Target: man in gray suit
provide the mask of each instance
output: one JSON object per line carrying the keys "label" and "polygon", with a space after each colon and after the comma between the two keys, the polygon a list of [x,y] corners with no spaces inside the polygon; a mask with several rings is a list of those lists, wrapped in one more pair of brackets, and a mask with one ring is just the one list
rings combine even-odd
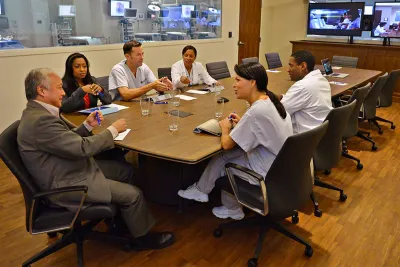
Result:
{"label": "man in gray suit", "polygon": [[[114,203],[119,205],[122,217],[130,233],[134,237],[133,244],[138,249],[154,249],[163,248],[173,243],[174,239],[173,234],[168,232],[156,233],[148,233],[155,223],[140,189],[132,185],[132,169],[122,163],[114,161],[96,161],[93,156],[103,151],[114,148],[114,138],[121,132],[126,130],[127,126],[125,119],[116,120],[110,127],[95,135],[91,134],[92,129],[98,125],[95,113],[98,113],[100,121],[104,119],[101,113],[97,111],[90,114],[82,125],[72,130],[59,118],[59,109],[65,94],[62,87],[62,81],[59,76],[49,69],[35,69],[30,71],[25,80],[25,91],[28,102],[26,108],[23,113],[18,131],[18,142],[20,154],[24,164],[41,190],[45,190],[75,185],[88,185],[87,206],[91,203]],[[79,204],[81,196],[73,194],[65,194],[49,200],[56,204],[74,210]]]}

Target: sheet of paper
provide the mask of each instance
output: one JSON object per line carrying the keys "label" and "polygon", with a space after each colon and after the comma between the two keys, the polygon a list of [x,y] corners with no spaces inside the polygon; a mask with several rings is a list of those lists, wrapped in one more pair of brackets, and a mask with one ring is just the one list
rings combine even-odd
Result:
{"label": "sheet of paper", "polygon": [[282,72],[278,70],[269,69],[265,71],[270,72],[272,72],[277,73]]}
{"label": "sheet of paper", "polygon": [[189,101],[197,99],[197,98],[189,96],[183,95],[178,95],[177,97],[181,98],[180,99]]}
{"label": "sheet of paper", "polygon": [[186,91],[186,93],[198,94],[202,95],[203,94],[207,94],[208,92],[207,91],[193,90],[194,89]]}
{"label": "sheet of paper", "polygon": [[343,67],[337,66],[333,66],[332,69],[335,70],[341,69]]}
{"label": "sheet of paper", "polygon": [[119,133],[119,135],[113,140],[117,141],[121,141],[124,140],[124,139],[131,130],[132,129],[128,129],[123,132]]}
{"label": "sheet of paper", "polygon": [[332,84],[342,86],[348,85],[348,83],[336,82],[337,81],[332,81],[328,83]]}
{"label": "sheet of paper", "polygon": [[122,105],[114,104],[115,103],[107,105],[110,107],[114,107],[118,108],[119,111],[125,109],[130,108]]}

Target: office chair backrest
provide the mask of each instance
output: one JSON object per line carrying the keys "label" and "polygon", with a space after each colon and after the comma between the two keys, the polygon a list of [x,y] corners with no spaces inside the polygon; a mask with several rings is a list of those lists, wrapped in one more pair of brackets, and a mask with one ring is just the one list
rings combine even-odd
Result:
{"label": "office chair backrest", "polygon": [[29,232],[28,225],[29,227],[29,214],[33,201],[33,195],[39,192],[37,185],[33,181],[31,176],[25,167],[20,156],[18,147],[17,138],[17,133],[20,121],[16,121],[1,133],[0,138],[0,156],[3,161],[11,171],[18,180],[23,192],[25,202],[26,212],[26,228]]}
{"label": "office chair backrest", "polygon": [[356,135],[358,131],[358,127],[359,115],[361,107],[367,94],[371,87],[370,83],[365,86],[357,89],[356,89],[348,101],[348,104],[351,103],[356,100],[356,105],[354,109],[349,118],[349,122],[344,132],[343,136],[344,138],[348,138]]}
{"label": "office chair backrest", "polygon": [[207,72],[208,72],[210,76],[216,80],[227,78],[231,77],[227,63],[224,61],[219,61],[221,62],[217,62],[207,63],[206,66]]}
{"label": "office chair backrest", "polygon": [[383,87],[379,98],[380,98],[379,105],[382,107],[388,107],[392,105],[392,98],[393,90],[396,86],[396,84],[400,78],[400,70],[393,70],[389,75],[387,80]]}
{"label": "office chair backrest", "polygon": [[329,121],[329,126],[326,132],[319,143],[316,150],[313,158],[314,164],[314,168],[317,170],[328,170],[336,166],[339,161],[341,157],[341,144],[344,132],[349,122],[349,118],[354,109],[356,105],[357,101],[353,101],[353,102],[347,105],[336,108],[331,110],[324,121]]}
{"label": "office chair backrest", "polygon": [[96,78],[98,83],[103,89],[108,91],[109,89],[109,76],[104,76]]}
{"label": "office chair backrest", "polygon": [[368,93],[367,94],[364,100],[363,106],[364,108],[364,119],[371,119],[375,118],[376,114],[376,107],[378,100],[379,97],[384,86],[388,79],[388,74],[386,73],[378,78],[372,86]]}
{"label": "office chair backrest", "polygon": [[259,63],[259,61],[258,57],[251,57],[249,58],[243,58],[242,61],[243,64],[252,62],[257,63]]}
{"label": "office chair backrest", "polygon": [[334,55],[332,59],[332,65],[335,66],[345,67],[356,68],[358,63],[358,59],[357,57],[339,56]]}
{"label": "office chair backrest", "polygon": [[159,79],[163,77],[168,77],[169,80],[172,81],[171,72],[171,68],[169,67],[165,67],[167,68],[158,68],[158,77]]}
{"label": "office chair backrest", "polygon": [[265,55],[268,66],[269,69],[273,69],[277,68],[282,67],[282,63],[280,59],[280,57],[278,53],[266,53]]}
{"label": "office chair backrest", "polygon": [[329,122],[325,122],[312,130],[288,137],[269,170],[266,176],[265,181],[268,197],[268,203],[269,215],[277,219],[283,219],[293,214],[293,210],[301,208],[309,199],[312,189],[312,183],[310,167],[310,162],[316,148],[322,137],[328,128]]}

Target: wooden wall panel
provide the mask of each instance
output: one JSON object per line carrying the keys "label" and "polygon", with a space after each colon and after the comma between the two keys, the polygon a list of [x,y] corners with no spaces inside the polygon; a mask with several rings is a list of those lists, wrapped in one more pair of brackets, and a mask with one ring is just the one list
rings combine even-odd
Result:
{"label": "wooden wall panel", "polygon": [[[367,44],[352,44],[328,42],[309,41],[303,40],[301,41],[290,41],[293,45],[292,51],[294,52],[300,50],[307,50],[313,53],[316,59],[316,62],[320,62],[323,58],[328,58],[332,59],[333,55],[347,56],[358,57],[359,59],[357,67],[365,69],[378,70],[385,72],[389,72],[396,69],[400,69],[400,46],[387,46]],[[399,98],[400,98],[400,81],[394,91],[393,96]]]}

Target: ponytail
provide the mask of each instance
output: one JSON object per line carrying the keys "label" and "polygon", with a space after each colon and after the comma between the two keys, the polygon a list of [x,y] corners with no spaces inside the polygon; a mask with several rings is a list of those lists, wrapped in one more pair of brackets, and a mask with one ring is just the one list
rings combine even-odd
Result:
{"label": "ponytail", "polygon": [[286,118],[287,114],[285,109],[283,105],[278,98],[274,93],[268,90],[266,90],[266,94],[267,94],[271,101],[275,106],[280,116],[284,119]]}

